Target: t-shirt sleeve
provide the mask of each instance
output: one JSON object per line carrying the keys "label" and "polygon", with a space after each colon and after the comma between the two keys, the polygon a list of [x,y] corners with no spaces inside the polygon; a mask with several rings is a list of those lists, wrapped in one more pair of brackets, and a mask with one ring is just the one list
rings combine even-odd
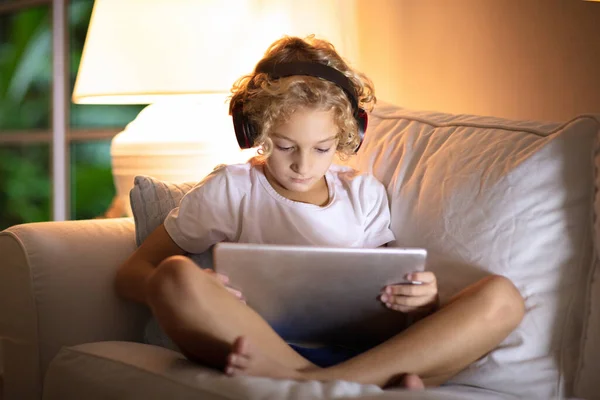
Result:
{"label": "t-shirt sleeve", "polygon": [[365,207],[364,233],[363,248],[376,248],[395,240],[395,237],[390,228],[391,219],[386,190],[383,184],[378,181],[372,176],[368,176],[364,183],[362,194]]}
{"label": "t-shirt sleeve", "polygon": [[234,182],[225,167],[215,171],[209,175],[183,197],[178,207],[172,210],[167,216],[164,222],[164,226],[167,232],[178,246],[188,253],[197,254],[202,253],[218,242],[227,241],[235,241],[237,235],[236,222],[239,217],[240,196]]}

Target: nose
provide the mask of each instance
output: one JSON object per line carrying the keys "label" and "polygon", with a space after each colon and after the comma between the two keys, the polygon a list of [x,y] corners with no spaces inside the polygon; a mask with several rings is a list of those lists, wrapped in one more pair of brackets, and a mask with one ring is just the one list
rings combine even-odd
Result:
{"label": "nose", "polygon": [[309,172],[311,162],[310,159],[310,155],[306,152],[300,151],[295,152],[293,161],[291,167],[292,170],[299,175],[303,176]]}

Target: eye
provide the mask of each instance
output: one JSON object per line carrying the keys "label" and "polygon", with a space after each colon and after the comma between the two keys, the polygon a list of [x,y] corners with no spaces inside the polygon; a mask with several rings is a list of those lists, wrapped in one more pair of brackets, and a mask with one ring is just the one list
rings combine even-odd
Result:
{"label": "eye", "polygon": [[331,150],[331,146],[330,148],[324,149],[320,148],[316,148],[317,152],[322,153],[327,153]]}
{"label": "eye", "polygon": [[294,148],[292,147],[287,147],[276,145],[276,148],[281,151],[288,152],[286,151],[290,151]]}

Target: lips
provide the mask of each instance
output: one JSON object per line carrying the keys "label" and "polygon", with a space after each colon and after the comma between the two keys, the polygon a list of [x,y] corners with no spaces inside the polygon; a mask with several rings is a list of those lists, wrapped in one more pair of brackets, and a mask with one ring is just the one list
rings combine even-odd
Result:
{"label": "lips", "polygon": [[291,181],[295,183],[304,184],[309,182],[310,180],[310,178],[301,179],[295,178],[291,178]]}

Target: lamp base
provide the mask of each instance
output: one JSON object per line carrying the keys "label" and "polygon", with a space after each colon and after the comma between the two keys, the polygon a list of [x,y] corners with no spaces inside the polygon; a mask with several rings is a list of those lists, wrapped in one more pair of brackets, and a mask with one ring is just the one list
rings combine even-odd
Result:
{"label": "lamp base", "polygon": [[126,216],[132,216],[129,193],[133,186],[135,176],[142,175],[173,183],[198,182],[220,165],[244,162],[256,154],[255,150],[240,150],[236,141],[231,118],[228,114],[226,95],[204,95],[187,99],[169,100],[150,105],[142,110],[136,119],[127,125],[126,129],[115,136],[111,144],[112,169],[119,203],[126,205]]}

